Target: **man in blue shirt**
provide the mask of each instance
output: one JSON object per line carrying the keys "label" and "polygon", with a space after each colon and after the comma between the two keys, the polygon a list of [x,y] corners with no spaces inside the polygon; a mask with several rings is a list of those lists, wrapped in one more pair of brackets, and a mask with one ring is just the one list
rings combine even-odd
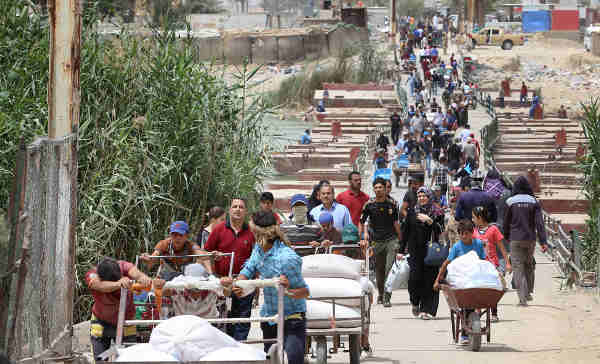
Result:
{"label": "man in blue shirt", "polygon": [[[302,260],[295,252],[282,241],[282,234],[272,212],[261,211],[254,214],[250,226],[256,241],[251,257],[247,261],[236,280],[246,280],[259,276],[264,279],[279,278],[281,285],[287,289],[284,298],[284,348],[286,352],[289,364],[304,364],[306,330],[306,299],[309,295],[309,289],[302,276]],[[277,287],[264,287],[264,302],[260,313],[262,317],[269,317],[278,314],[278,300]],[[271,322],[262,322],[261,327],[264,339],[274,339],[277,335],[277,325]],[[264,343],[264,351],[268,353],[272,343]],[[233,292],[237,295],[241,295],[241,289],[234,287]],[[231,280],[226,282],[222,281],[224,285],[231,285]]]}
{"label": "man in blue shirt", "polygon": [[351,223],[351,216],[347,207],[334,201],[334,191],[332,185],[325,184],[321,186],[319,194],[322,203],[311,210],[310,213],[314,221],[319,221],[320,214],[325,211],[327,211],[333,215],[334,220],[333,225],[337,230],[342,231],[345,226]]}
{"label": "man in blue shirt", "polygon": [[301,138],[301,144],[311,144],[312,140],[311,136],[310,135],[310,130],[308,129],[307,128]]}

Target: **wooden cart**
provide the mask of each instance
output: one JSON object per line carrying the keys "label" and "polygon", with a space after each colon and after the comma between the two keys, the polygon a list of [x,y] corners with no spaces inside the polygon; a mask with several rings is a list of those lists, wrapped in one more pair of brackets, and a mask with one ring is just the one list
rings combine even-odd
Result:
{"label": "wooden cart", "polygon": [[[491,340],[491,308],[496,306],[503,296],[505,291],[485,288],[456,289],[446,284],[442,284],[441,289],[450,309],[450,318],[452,331],[452,336],[455,343],[459,342],[461,331],[464,331],[469,337],[470,341],[469,346],[472,351],[479,351],[481,346],[481,337],[485,334],[488,344]],[[482,328],[481,323],[481,319],[485,319],[486,325]]]}

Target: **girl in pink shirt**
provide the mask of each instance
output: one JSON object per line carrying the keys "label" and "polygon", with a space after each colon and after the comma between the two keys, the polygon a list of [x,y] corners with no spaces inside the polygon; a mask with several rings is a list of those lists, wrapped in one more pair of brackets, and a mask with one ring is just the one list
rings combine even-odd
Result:
{"label": "girl in pink shirt", "polygon": [[[500,266],[496,248],[499,248],[506,263],[506,271],[510,272],[512,269],[509,258],[503,243],[504,237],[496,225],[490,225],[489,221],[488,210],[482,206],[478,206],[472,209],[472,219],[475,224],[473,235],[473,237],[482,241],[486,250],[486,259],[492,263],[498,270]],[[495,322],[499,322],[497,306],[492,308],[492,316],[491,320]]]}

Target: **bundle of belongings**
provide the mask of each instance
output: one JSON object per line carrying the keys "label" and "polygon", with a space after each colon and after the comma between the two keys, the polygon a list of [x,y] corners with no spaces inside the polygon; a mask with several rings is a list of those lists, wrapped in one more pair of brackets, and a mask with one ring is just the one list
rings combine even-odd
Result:
{"label": "bundle of belongings", "polygon": [[207,320],[191,315],[184,315],[171,318],[159,324],[153,331],[148,344],[139,344],[123,349],[118,349],[117,362],[182,362],[205,361],[237,361],[241,362],[246,361],[266,360],[266,354],[259,348],[238,342],[210,324]]}
{"label": "bundle of belongings", "polygon": [[475,251],[470,252],[455,259],[447,266],[448,273],[446,278],[449,284],[455,289],[488,288],[502,291],[506,289],[506,284],[495,266],[489,261],[480,259]]}
{"label": "bundle of belongings", "polygon": [[[361,300],[365,306],[368,310],[369,300],[366,294],[373,291],[374,287],[367,277],[361,276],[361,271],[366,267],[363,267],[364,261],[337,254],[318,254],[303,257],[302,274],[309,287],[310,296],[307,302],[307,308],[306,315],[308,328],[355,327],[361,326]],[[324,298],[335,297],[335,320],[333,320],[333,303],[329,300]]]}

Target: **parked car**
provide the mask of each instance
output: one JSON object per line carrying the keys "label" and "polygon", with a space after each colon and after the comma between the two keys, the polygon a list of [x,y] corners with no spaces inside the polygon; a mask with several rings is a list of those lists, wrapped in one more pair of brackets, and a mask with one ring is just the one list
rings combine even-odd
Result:
{"label": "parked car", "polygon": [[516,45],[523,45],[525,41],[525,38],[523,34],[507,33],[503,28],[497,27],[485,27],[475,33],[470,33],[469,36],[471,39],[473,47],[480,45],[498,45],[505,50],[509,50]]}

